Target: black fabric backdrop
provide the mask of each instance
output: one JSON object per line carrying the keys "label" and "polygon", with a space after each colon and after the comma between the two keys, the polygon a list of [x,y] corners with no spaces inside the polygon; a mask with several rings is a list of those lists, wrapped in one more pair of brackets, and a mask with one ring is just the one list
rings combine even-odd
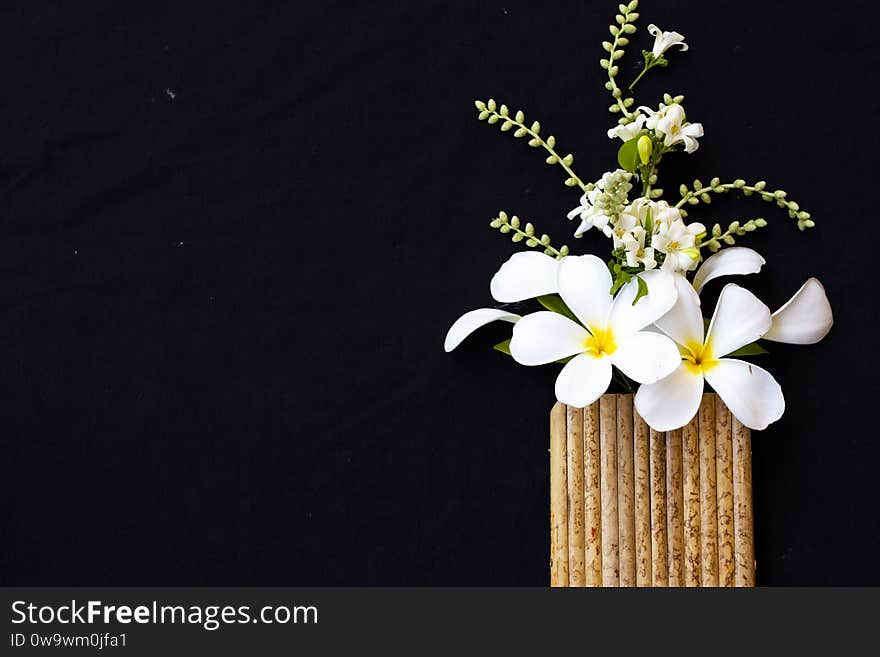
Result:
{"label": "black fabric backdrop", "polygon": [[[517,213],[581,252],[605,253],[606,242],[593,234],[576,243],[564,216],[580,196],[538,152],[476,120],[472,99],[494,97],[542,121],[587,180],[614,166],[615,145],[604,133],[614,122],[598,61],[617,2],[303,3],[42,2],[5,3],[0,16],[0,394],[0,519],[0,580],[6,584],[545,584],[548,580],[548,415],[557,367],[523,369],[490,348],[508,328],[485,328],[450,356],[441,349],[447,327],[462,311],[491,304],[487,281],[516,248],[486,225],[499,208]],[[811,274],[824,281],[837,317],[831,336],[815,347],[776,346],[763,362],[781,381],[789,405],[785,417],[754,439],[758,577],[760,584],[880,584],[876,409],[876,278],[873,271],[880,51],[871,3],[644,1],[637,39],[620,67],[623,80],[636,73],[649,22],[685,33],[691,50],[640,83],[636,100],[654,106],[663,92],[685,93],[688,115],[707,129],[696,155],[666,158],[660,180],[672,199],[679,183],[699,177],[766,179],[812,212],[818,228],[801,235],[783,212],[756,199],[726,198],[690,215],[706,222],[765,216],[770,226],[742,240],[768,257],[764,273],[741,281],[775,309]]]}

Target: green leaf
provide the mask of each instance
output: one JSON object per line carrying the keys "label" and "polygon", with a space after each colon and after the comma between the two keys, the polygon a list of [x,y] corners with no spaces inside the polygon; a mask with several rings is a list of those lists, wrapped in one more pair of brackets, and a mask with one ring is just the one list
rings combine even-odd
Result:
{"label": "green leaf", "polygon": [[637,293],[632,303],[634,307],[640,299],[648,294],[648,287],[646,283],[642,277],[636,276],[637,283],[638,287]]}
{"label": "green leaf", "polygon": [[637,170],[639,157],[637,144],[638,136],[625,142],[619,149],[617,159],[621,168],[631,173],[635,173]]}
{"label": "green leaf", "polygon": [[620,289],[624,285],[630,281],[632,277],[631,274],[625,271],[619,270],[616,274],[610,293],[613,297]]}
{"label": "green leaf", "polygon": [[733,357],[750,356],[761,355],[769,353],[763,346],[756,341],[746,345],[725,356],[726,357]]}
{"label": "green leaf", "polygon": [[510,348],[509,346],[510,344],[510,339],[508,339],[495,345],[494,345],[493,349],[511,356]]}
{"label": "green leaf", "polygon": [[561,298],[558,294],[550,294],[537,297],[538,302],[547,310],[563,315],[576,322],[580,323],[578,319]]}

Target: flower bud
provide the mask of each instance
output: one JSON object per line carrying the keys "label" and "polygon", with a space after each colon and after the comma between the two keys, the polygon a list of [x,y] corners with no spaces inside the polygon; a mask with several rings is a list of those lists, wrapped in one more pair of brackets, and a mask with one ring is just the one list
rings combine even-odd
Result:
{"label": "flower bud", "polygon": [[643,165],[649,163],[653,147],[652,139],[646,135],[642,135],[637,142],[637,147],[640,159]]}

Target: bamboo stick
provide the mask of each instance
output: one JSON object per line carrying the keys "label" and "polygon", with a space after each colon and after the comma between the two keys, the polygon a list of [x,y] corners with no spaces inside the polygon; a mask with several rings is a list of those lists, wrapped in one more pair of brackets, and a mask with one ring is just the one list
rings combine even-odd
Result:
{"label": "bamboo stick", "polygon": [[568,561],[567,494],[566,471],[566,415],[565,406],[557,402],[553,407],[550,417],[551,430],[550,467],[551,478],[550,487],[551,561],[551,587],[565,587],[569,584]]}
{"label": "bamboo stick", "polygon": [[684,569],[683,498],[682,455],[682,430],[678,429],[667,433],[666,485],[667,515],[667,534],[668,548],[667,552],[669,587],[680,587],[684,585]]}
{"label": "bamboo stick", "polygon": [[715,428],[715,395],[704,393],[698,413],[699,427],[700,496],[701,500],[701,555],[702,571],[701,582],[704,587],[718,586],[718,544],[717,521],[716,481]]}
{"label": "bamboo stick", "polygon": [[616,397],[612,395],[604,395],[600,398],[599,421],[601,464],[600,473],[602,528],[602,585],[607,586],[619,586],[619,554],[617,474],[617,457],[616,453],[617,441],[617,414]]}
{"label": "bamboo stick", "polygon": [[698,587],[701,583],[700,524],[701,517],[700,504],[700,478],[699,457],[698,418],[696,415],[693,420],[682,429],[683,483],[684,577],[683,585],[687,587]]}
{"label": "bamboo stick", "polygon": [[668,587],[667,536],[666,481],[666,445],[664,432],[650,431],[650,457],[651,491],[650,503],[651,509],[653,586]]}
{"label": "bamboo stick", "polygon": [[633,442],[633,396],[620,394],[616,396],[617,400],[617,445],[618,467],[619,567],[620,577],[619,582],[621,587],[632,587],[636,585],[635,567],[634,481]]}
{"label": "bamboo stick", "polygon": [[735,586],[749,587],[755,585],[754,534],[753,525],[751,432],[734,417],[732,423],[733,459],[734,517],[735,551]]}
{"label": "bamboo stick", "polygon": [[732,587],[735,583],[734,535],[734,509],[732,451],[732,434],[731,413],[720,397],[716,396],[715,417],[717,496],[718,546],[718,585],[724,587]]}
{"label": "bamboo stick", "polygon": [[585,587],[584,516],[583,413],[582,409],[566,405],[567,447],[568,529],[569,568],[569,587]]}
{"label": "bamboo stick", "polygon": [[584,409],[583,416],[584,460],[584,478],[585,580],[585,585],[597,587],[602,585],[602,529],[600,471],[600,461],[599,402],[597,401]]}
{"label": "bamboo stick", "polygon": [[634,429],[635,522],[636,580],[636,586],[652,586],[651,510],[650,483],[651,479],[650,464],[650,448],[649,427],[633,407]]}

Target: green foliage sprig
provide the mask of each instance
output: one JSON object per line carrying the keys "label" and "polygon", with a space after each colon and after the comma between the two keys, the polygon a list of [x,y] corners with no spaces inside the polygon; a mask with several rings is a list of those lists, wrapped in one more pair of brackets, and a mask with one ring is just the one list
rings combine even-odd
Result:
{"label": "green foliage sprig", "polygon": [[516,128],[513,134],[517,138],[531,137],[528,143],[532,148],[543,147],[549,154],[545,161],[551,165],[560,165],[568,175],[565,184],[570,187],[578,186],[585,191],[590,191],[593,187],[588,183],[584,183],[570,167],[575,157],[570,153],[562,157],[555,149],[557,139],[551,135],[546,140],[540,136],[541,125],[537,120],[527,127],[525,114],[520,110],[512,114],[505,104],[498,106],[494,98],[484,102],[476,99],[475,104],[478,111],[478,119],[491,124],[500,124],[500,131],[506,132]]}
{"label": "green foliage sprig", "polygon": [[608,80],[605,84],[606,89],[610,91],[615,101],[608,109],[613,113],[623,113],[620,123],[628,123],[633,115],[629,109],[635,102],[633,97],[623,97],[623,93],[616,81],[619,70],[617,63],[625,54],[624,48],[629,44],[629,38],[625,35],[630,35],[636,32],[635,21],[640,17],[636,10],[638,6],[638,0],[633,0],[627,5],[619,4],[619,12],[615,17],[616,24],[609,25],[609,31],[614,41],[603,41],[602,45],[604,50],[608,53],[608,57],[600,59],[600,66],[608,73]]}
{"label": "green foliage sprig", "polygon": [[[766,181],[759,181],[751,185],[746,184],[745,180],[738,179],[731,183],[721,183],[720,178],[715,177],[705,187],[700,180],[694,180],[692,187],[682,184],[679,190],[681,197],[675,207],[680,209],[686,205],[696,205],[700,203],[710,204],[712,200],[711,194],[723,194],[733,190],[740,190],[746,197],[757,193],[765,202],[775,202],[777,206],[788,211],[789,217],[797,220],[797,227],[802,231],[815,226],[815,222],[811,218],[810,212],[801,210],[799,203],[787,199],[787,193],[782,190],[766,190]],[[687,212],[682,212],[685,217]]]}
{"label": "green foliage sprig", "polygon": [[537,236],[533,224],[528,222],[522,228],[520,219],[516,215],[509,217],[505,211],[500,211],[497,217],[490,222],[490,227],[498,229],[502,234],[512,233],[511,240],[516,243],[524,241],[527,247],[532,248],[542,247],[545,254],[555,256],[558,260],[569,254],[569,247],[565,244],[558,249],[552,247],[550,235],[544,234]]}

